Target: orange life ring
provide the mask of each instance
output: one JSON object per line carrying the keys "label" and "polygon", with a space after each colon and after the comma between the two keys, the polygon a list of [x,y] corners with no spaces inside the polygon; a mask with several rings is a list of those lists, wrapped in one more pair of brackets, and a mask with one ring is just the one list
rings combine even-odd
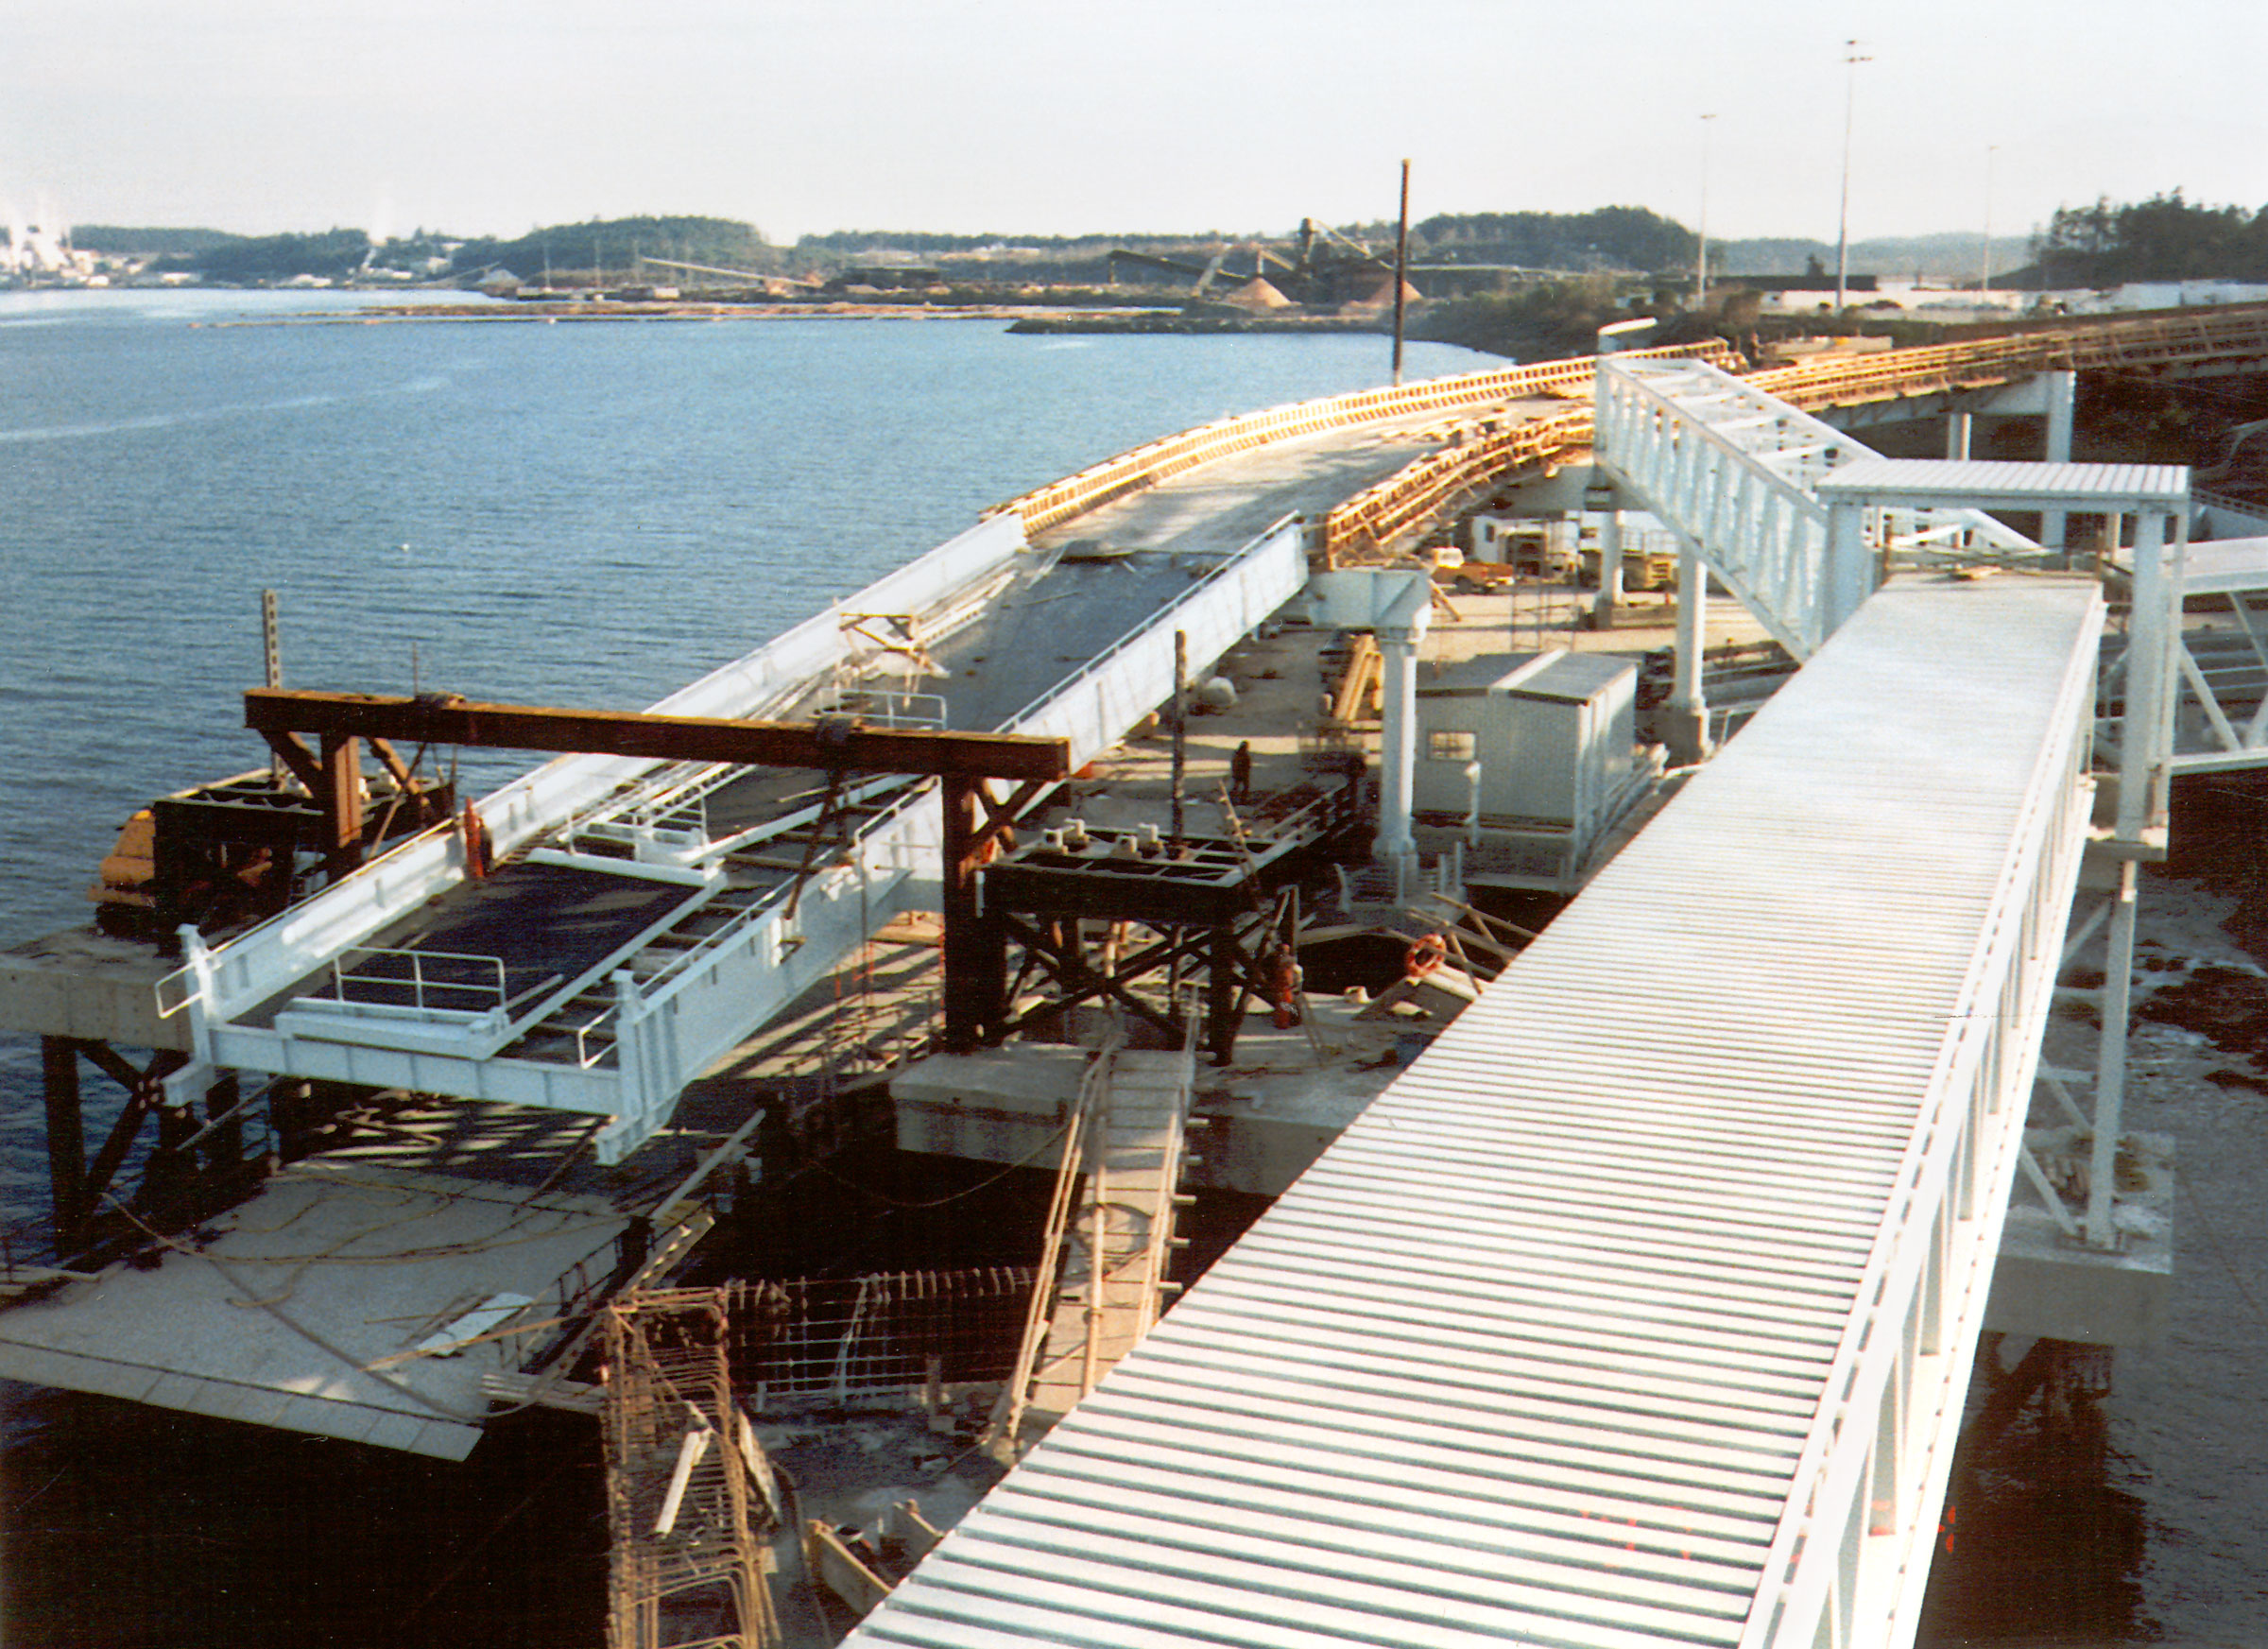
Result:
{"label": "orange life ring", "polygon": [[1429,934],[1412,942],[1405,955],[1405,976],[1412,980],[1421,979],[1440,966],[1446,955],[1446,942],[1438,934]]}

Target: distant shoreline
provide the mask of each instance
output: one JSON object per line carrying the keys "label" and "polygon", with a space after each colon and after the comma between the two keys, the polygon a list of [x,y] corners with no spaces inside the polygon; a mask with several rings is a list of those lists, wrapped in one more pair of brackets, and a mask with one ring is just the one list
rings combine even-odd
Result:
{"label": "distant shoreline", "polygon": [[1377,332],[1375,322],[1333,318],[1188,316],[1177,311],[1104,312],[1073,306],[1051,308],[1023,304],[957,304],[826,302],[727,303],[662,300],[598,301],[404,304],[191,322],[196,326],[357,325],[448,322],[508,323],[672,322],[790,319],[1007,320],[1009,332],[1035,335],[1342,334]]}

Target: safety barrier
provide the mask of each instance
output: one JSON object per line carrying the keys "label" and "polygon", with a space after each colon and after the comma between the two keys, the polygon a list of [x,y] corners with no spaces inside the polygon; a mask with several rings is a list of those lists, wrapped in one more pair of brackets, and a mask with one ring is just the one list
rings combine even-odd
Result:
{"label": "safety barrier", "polygon": [[1455,500],[1512,472],[1548,468],[1564,457],[1582,453],[1590,443],[1594,420],[1589,412],[1526,421],[1486,431],[1479,441],[1423,458],[1334,507],[1325,519],[1324,565],[1335,568],[1366,549],[1381,549],[1412,525],[1429,520]]}
{"label": "safety barrier", "polygon": [[1808,1434],[1739,1649],[1856,1649],[1856,1645],[1910,1640],[1929,1567],[1926,1556],[1960,1430],[1961,1404],[1999,1251],[2000,1236],[2088,827],[2092,790],[2087,782],[2098,602],[2085,645],[2071,649],[1980,942],[1916,1127],[1826,1385],[1829,1394]]}
{"label": "safety barrier", "polygon": [[1944,392],[2025,377],[2043,371],[2178,364],[2229,356],[2268,356],[2268,307],[2250,307],[2015,334],[1842,358],[1830,355],[1746,375],[1749,384],[1804,408]]}
{"label": "safety barrier", "polygon": [[[2268,359],[2268,306],[2060,328],[1847,357],[1821,356],[1799,364],[1744,374],[1751,386],[1807,410],[1877,400],[1911,397],[2008,382],[2049,370],[2175,364],[2247,354]],[[1423,458],[1334,507],[1327,519],[1323,549],[1326,566],[1368,548],[1382,549],[1467,495],[1520,472],[1540,470],[1583,456],[1594,434],[1589,418],[1572,415],[1526,421],[1492,431],[1481,441]],[[1692,357],[1732,371],[1740,369],[1729,345],[1710,345],[1627,352],[1619,361]],[[1592,363],[1589,358],[1548,364],[1573,371],[1555,380],[1555,387],[1586,378]]]}
{"label": "safety barrier", "polygon": [[[1593,358],[1576,357],[1356,392],[1226,419],[1150,442],[988,510],[988,518],[1015,513],[1029,535],[1187,471],[1263,445],[1343,428],[1431,412],[1464,412],[1522,398],[1554,395],[1579,402],[1589,395]],[[1675,358],[1695,354],[1728,355],[1727,346],[1712,339],[1707,344],[1632,352],[1632,358]]]}

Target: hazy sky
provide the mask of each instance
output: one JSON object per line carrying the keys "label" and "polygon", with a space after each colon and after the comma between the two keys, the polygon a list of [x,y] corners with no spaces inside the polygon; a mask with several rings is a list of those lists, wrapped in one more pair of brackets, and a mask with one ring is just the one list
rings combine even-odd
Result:
{"label": "hazy sky", "polygon": [[[210,226],[251,233],[332,227],[516,234],[542,223],[645,213],[703,214],[751,220],[776,241],[836,227],[1017,232],[1291,229],[1303,215],[1336,222],[1392,216],[1400,158],[1414,162],[1413,213],[1642,205],[1694,224],[1707,174],[1711,236],[1835,236],[1847,88],[1856,82],[1849,209],[1852,237],[1984,228],[1992,148],[1991,227],[2020,234],[2063,204],[2184,188],[2192,201],[2268,205],[2268,3],[2259,0],[0,0],[0,208],[78,222]],[[1846,39],[1872,59],[1847,71]]]}

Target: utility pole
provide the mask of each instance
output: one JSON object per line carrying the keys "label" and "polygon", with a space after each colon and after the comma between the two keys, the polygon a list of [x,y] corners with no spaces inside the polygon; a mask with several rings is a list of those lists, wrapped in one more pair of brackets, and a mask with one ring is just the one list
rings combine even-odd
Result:
{"label": "utility pole", "polygon": [[1402,373],[1404,329],[1404,299],[1408,236],[1410,161],[1405,157],[1400,165],[1400,195],[1395,271],[1393,348],[1392,352],[1392,383],[1397,386],[1400,385]]}
{"label": "utility pole", "polygon": [[1984,174],[1984,240],[1980,282],[1980,299],[1985,299],[1989,297],[1992,269],[1992,219],[1994,158],[1997,154],[1997,146],[1988,146]]}
{"label": "utility pole", "polygon": [[1855,66],[1871,60],[1871,57],[1859,53],[1859,41],[1847,40],[1847,78],[1846,129],[1844,141],[1839,220],[1836,311],[1839,318],[1846,305],[1847,279],[1847,221],[1853,112],[1855,105]]}
{"label": "utility pole", "polygon": [[1701,188],[1694,309],[1697,314],[1705,310],[1707,290],[1709,176],[1710,124],[1717,116],[1712,112],[1700,115],[1703,128],[1701,161]]}

